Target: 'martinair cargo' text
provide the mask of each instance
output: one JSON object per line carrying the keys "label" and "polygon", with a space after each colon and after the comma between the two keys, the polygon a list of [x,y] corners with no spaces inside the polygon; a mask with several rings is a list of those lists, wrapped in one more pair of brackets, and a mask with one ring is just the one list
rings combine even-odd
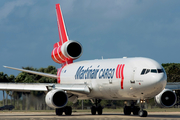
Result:
{"label": "'martinair cargo' text", "polygon": [[104,68],[100,69],[92,69],[89,67],[86,69],[84,69],[84,66],[80,66],[77,71],[75,75],[75,79],[95,79],[99,78],[100,79],[112,79],[114,75],[115,69],[116,68],[108,68],[102,69]]}

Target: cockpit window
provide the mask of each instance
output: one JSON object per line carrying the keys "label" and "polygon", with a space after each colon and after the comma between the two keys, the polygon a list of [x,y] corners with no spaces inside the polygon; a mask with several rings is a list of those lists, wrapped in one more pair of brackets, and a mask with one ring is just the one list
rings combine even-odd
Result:
{"label": "cockpit window", "polygon": [[151,69],[151,73],[157,73],[157,70],[155,69]]}
{"label": "cockpit window", "polygon": [[150,71],[150,69],[147,69],[145,74],[149,73]]}
{"label": "cockpit window", "polygon": [[143,69],[141,73],[141,75],[148,74],[149,72],[152,73],[163,73],[165,71],[162,69]]}
{"label": "cockpit window", "polygon": [[147,69],[143,69],[141,73],[142,76],[145,72],[146,70]]}
{"label": "cockpit window", "polygon": [[163,73],[165,71],[162,69],[157,69],[158,73]]}

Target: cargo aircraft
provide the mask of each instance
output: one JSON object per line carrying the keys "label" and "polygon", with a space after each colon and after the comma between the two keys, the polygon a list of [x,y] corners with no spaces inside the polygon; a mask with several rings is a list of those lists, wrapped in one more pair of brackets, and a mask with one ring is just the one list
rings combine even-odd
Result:
{"label": "cargo aircraft", "polygon": [[0,90],[16,91],[20,91],[24,92],[29,91],[43,91],[46,93],[45,100],[46,104],[50,107],[55,109],[56,115],[62,115],[64,111],[66,115],[72,115],[72,109],[70,106],[66,106],[67,102],[70,101],[74,103],[79,99],[81,100],[86,99],[90,99],[94,104],[91,108],[91,114],[94,115],[96,114],[101,115],[103,112],[103,108],[100,104],[101,100],[125,100],[138,101],[139,105],[133,104],[124,106],[124,114],[127,115],[133,114],[142,117],[146,117],[148,114],[144,107],[145,100],[149,99],[154,97],[157,104],[161,105],[163,107],[172,107],[176,102],[177,97],[174,91],[180,89],[180,85],[177,83],[167,83],[167,77],[166,73],[164,69],[159,63],[152,59],[140,57],[126,58],[128,57],[113,59],[108,59],[90,60],[77,62],[73,63],[73,61],[81,56],[83,51],[82,46],[78,41],[69,40],[66,30],[63,18],[60,7],[60,4],[56,4],[57,21],[58,25],[59,37],[60,41],[54,44],[54,47],[51,56],[54,62],[62,65],[62,67],[58,70],[57,75],[50,74],[38,72],[16,68],[5,66],[3,67],[12,69],[30,73],[52,78],[57,78],[57,84],[37,83],[0,83]]}

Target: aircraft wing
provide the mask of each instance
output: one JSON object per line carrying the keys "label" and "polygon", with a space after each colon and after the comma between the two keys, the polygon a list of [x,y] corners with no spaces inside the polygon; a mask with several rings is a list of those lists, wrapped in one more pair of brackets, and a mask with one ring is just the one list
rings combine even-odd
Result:
{"label": "aircraft wing", "polygon": [[[43,91],[47,92],[53,89],[60,89],[66,91],[68,93],[76,94],[77,95],[82,94],[86,94],[90,93],[90,90],[88,86],[84,84],[65,84],[49,83],[0,83],[0,90],[13,91],[29,92],[30,91]],[[45,73],[39,72],[28,70],[11,67],[5,66],[3,67],[7,68],[12,69],[33,74],[35,74],[43,76],[52,78],[56,78],[57,80],[58,76],[56,75]]]}
{"label": "aircraft wing", "polygon": [[89,94],[90,92],[90,90],[88,86],[83,84],[60,84],[54,83],[56,84],[50,83],[0,83],[0,90],[11,91],[29,92],[32,91],[42,91],[47,92],[53,89],[60,89],[65,91],[69,93],[78,94],[76,95],[81,94]]}
{"label": "aircraft wing", "polygon": [[180,90],[180,82],[168,82],[165,88],[167,89],[176,90]]}
{"label": "aircraft wing", "polygon": [[57,75],[45,73],[39,72],[28,70],[17,68],[5,66],[3,66],[3,67],[16,70],[29,73],[38,75],[47,77],[52,78],[58,79],[57,78],[59,77]]}

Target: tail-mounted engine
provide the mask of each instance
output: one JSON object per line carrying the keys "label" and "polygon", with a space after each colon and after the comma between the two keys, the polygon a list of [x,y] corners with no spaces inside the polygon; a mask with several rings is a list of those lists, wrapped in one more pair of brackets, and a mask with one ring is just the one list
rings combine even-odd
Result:
{"label": "tail-mounted engine", "polygon": [[177,98],[175,92],[171,91],[173,90],[168,89],[164,89],[163,91],[156,96],[155,95],[155,99],[154,97],[156,103],[162,107],[172,107],[176,102]]}
{"label": "tail-mounted engine", "polygon": [[51,56],[54,62],[55,61],[57,63],[61,64],[67,61],[71,61],[76,59],[80,57],[82,54],[82,48],[81,44],[75,41],[70,40],[66,42],[61,46],[59,42],[55,44],[54,43],[54,48],[51,54]]}
{"label": "tail-mounted engine", "polygon": [[45,99],[46,104],[50,107],[53,108],[60,108],[64,107],[67,103],[68,102],[68,98],[66,94],[63,90],[58,90],[60,89],[56,90],[57,89],[53,90],[52,90],[47,93]]}

